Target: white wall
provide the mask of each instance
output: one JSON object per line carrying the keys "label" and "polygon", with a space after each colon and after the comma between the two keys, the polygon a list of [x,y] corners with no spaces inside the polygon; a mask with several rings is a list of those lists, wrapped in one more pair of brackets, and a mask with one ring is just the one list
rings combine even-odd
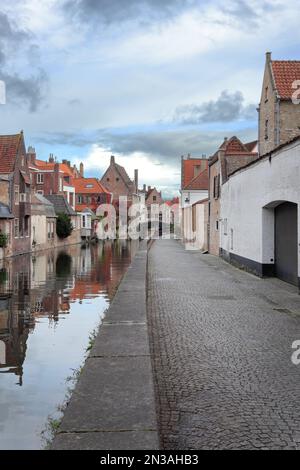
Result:
{"label": "white wall", "polygon": [[[300,142],[298,141],[274,153],[271,159],[267,158],[257,162],[249,167],[231,176],[227,182],[222,186],[221,207],[220,214],[222,221],[220,225],[220,246],[226,251],[263,264],[274,264],[274,207],[282,202],[288,201],[298,204],[298,234],[300,234]],[[223,233],[227,218],[227,236]],[[231,245],[231,229],[233,233],[233,249]],[[300,275],[300,263],[297,271]],[[300,260],[298,255],[298,264]]]}
{"label": "white wall", "polygon": [[37,245],[41,245],[46,243],[47,241],[47,217],[44,215],[32,215],[31,218],[31,245],[34,239]]}
{"label": "white wall", "polygon": [[[195,203],[201,200],[207,199],[208,197],[208,190],[182,190],[181,193],[181,207],[184,208],[192,206]],[[188,203],[185,202],[186,198],[190,198]]]}

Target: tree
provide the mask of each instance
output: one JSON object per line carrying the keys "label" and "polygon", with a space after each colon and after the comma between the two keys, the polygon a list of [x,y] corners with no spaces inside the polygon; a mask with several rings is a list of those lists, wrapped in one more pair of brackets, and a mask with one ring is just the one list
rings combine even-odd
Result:
{"label": "tree", "polygon": [[70,236],[73,230],[73,226],[71,220],[71,218],[66,214],[61,213],[57,216],[56,231],[58,237],[62,239],[67,237]]}

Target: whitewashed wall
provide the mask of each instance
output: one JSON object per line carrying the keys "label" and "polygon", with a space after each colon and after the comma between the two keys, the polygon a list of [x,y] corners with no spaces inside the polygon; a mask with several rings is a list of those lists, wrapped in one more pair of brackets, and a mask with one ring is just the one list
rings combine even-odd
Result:
{"label": "whitewashed wall", "polygon": [[[208,198],[208,190],[182,190],[181,193],[181,207],[184,208],[192,206],[192,205],[200,200],[203,200]],[[189,200],[188,204],[185,201],[187,197]]]}
{"label": "whitewashed wall", "polygon": [[[221,207],[220,213],[222,221],[220,229],[220,245],[223,250],[263,264],[274,264],[274,207],[281,203],[286,201],[298,204],[298,211],[300,204],[300,142],[298,141],[274,153],[271,159],[267,158],[257,162],[249,167],[231,176],[227,182],[222,186]],[[298,234],[300,234],[300,213],[298,212]],[[298,256],[298,273],[300,276],[300,256]]]}

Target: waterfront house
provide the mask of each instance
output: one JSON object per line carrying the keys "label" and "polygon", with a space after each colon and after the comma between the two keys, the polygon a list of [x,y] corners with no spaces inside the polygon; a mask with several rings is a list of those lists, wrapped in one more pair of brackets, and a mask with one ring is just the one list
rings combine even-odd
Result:
{"label": "waterfront house", "polygon": [[[5,229],[9,245],[9,249],[8,254],[14,255],[29,252],[31,248],[30,220],[31,214],[31,183],[23,132],[22,131],[18,134],[0,136],[0,202],[5,205],[8,209],[9,216],[6,220]],[[13,218],[9,217],[11,213]]]}
{"label": "waterfront house", "polygon": [[53,204],[56,216],[58,216],[61,214],[67,215],[70,219],[72,223],[73,229],[71,235],[64,239],[56,238],[56,245],[59,246],[63,245],[81,243],[81,218],[71,206],[66,199],[64,195],[59,195],[61,194],[56,195],[52,194],[47,196],[45,198]]}
{"label": "waterfront house", "polygon": [[135,170],[134,175],[134,182],[130,179],[124,167],[116,163],[114,156],[111,156],[110,164],[101,179],[101,183],[112,195],[112,201],[117,207],[118,205],[120,196],[127,196],[129,204],[130,203],[137,201],[138,187],[138,170]]}
{"label": "waterfront house", "polygon": [[31,221],[31,245],[33,251],[41,250],[56,247],[56,213],[53,204],[47,199],[39,193],[32,194]]}

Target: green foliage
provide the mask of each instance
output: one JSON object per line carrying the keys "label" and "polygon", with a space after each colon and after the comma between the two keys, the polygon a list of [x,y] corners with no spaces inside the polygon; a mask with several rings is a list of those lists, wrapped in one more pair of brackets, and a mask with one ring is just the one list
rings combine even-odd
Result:
{"label": "green foliage", "polygon": [[66,214],[59,214],[57,218],[56,231],[58,237],[62,239],[66,238],[71,235],[71,234],[73,230],[73,226],[71,220],[71,218]]}
{"label": "green foliage", "polygon": [[8,236],[2,232],[0,232],[0,246],[1,248],[5,248],[7,246],[8,240]]}

